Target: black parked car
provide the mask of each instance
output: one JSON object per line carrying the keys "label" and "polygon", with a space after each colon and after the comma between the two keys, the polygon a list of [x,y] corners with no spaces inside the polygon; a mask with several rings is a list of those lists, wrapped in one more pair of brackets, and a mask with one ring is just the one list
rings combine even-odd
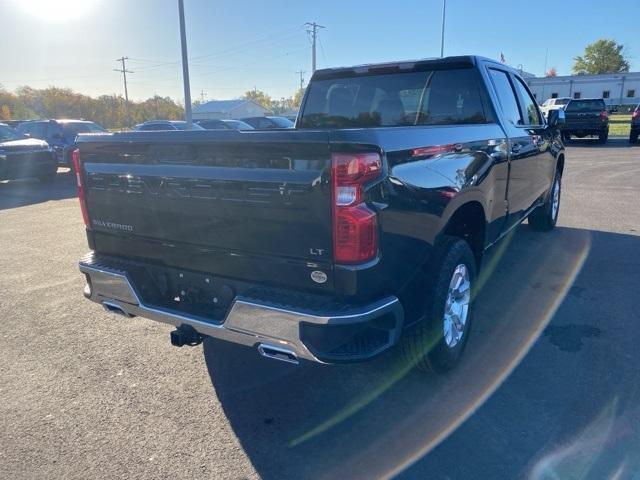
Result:
{"label": "black parked car", "polygon": [[294,127],[294,123],[286,117],[270,116],[263,117],[257,117],[243,118],[242,121],[250,125],[256,129],[260,130],[271,129],[281,129],[292,128]]}
{"label": "black parked car", "polygon": [[603,99],[571,99],[564,108],[565,114],[565,123],[561,129],[564,140],[570,140],[572,135],[581,138],[591,135],[598,136],[600,143],[604,143],[608,140],[609,121],[607,109]]}
{"label": "black parked car", "polygon": [[215,120],[200,120],[195,123],[207,130],[252,130],[255,128],[241,120],[227,119]]}
{"label": "black parked car", "polygon": [[[152,120],[154,121],[149,121],[136,125],[134,128],[135,131],[179,131],[187,130],[187,121],[159,120]],[[192,129],[193,130],[205,130],[201,127],[198,124],[194,123]]]}
{"label": "black parked car", "polygon": [[20,124],[16,129],[17,133],[21,135],[26,135],[32,138],[44,140],[52,147],[59,165],[72,168],[70,152],[75,145],[75,141],[78,134],[85,133],[103,133],[107,131],[104,128],[96,123],[90,121],[66,119],[39,120],[27,121]]}
{"label": "black parked car", "polygon": [[0,180],[8,180],[29,177],[36,177],[42,181],[46,182],[54,179],[57,171],[57,162],[49,145],[44,141],[25,137],[17,133],[6,124],[0,123]]}
{"label": "black parked car", "polygon": [[640,132],[640,103],[633,111],[631,121],[631,127],[629,139],[630,143],[638,143],[638,140]]}

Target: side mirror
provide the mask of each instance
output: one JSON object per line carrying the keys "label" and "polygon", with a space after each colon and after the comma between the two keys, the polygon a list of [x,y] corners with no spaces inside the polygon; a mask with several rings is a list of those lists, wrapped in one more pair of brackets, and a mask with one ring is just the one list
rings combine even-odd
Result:
{"label": "side mirror", "polygon": [[565,111],[562,109],[554,109],[549,111],[547,116],[548,122],[549,127],[556,127],[565,123]]}

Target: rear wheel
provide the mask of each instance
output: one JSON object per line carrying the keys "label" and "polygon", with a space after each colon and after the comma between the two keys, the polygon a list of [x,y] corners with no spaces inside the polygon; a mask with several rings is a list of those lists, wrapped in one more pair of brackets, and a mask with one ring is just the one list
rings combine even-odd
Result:
{"label": "rear wheel", "polygon": [[561,195],[561,175],[560,171],[556,171],[552,187],[549,197],[544,204],[539,206],[529,215],[528,222],[531,227],[532,228],[537,231],[548,231],[553,229],[556,224],[559,211]]}
{"label": "rear wheel", "polygon": [[407,361],[420,370],[442,372],[452,369],[458,363],[467,341],[471,323],[473,304],[473,290],[475,286],[476,272],[475,258],[467,242],[457,237],[445,237],[438,248],[434,260],[426,276],[428,280],[425,289],[424,317],[414,330],[407,333],[403,339],[402,349]]}

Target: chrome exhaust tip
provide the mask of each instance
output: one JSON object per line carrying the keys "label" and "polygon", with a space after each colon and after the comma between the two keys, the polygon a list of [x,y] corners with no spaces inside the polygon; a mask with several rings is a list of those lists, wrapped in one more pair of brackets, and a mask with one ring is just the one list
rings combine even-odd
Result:
{"label": "chrome exhaust tip", "polygon": [[289,363],[295,364],[299,364],[299,362],[296,354],[291,350],[266,344],[258,344],[258,352],[264,357],[282,361]]}
{"label": "chrome exhaust tip", "polygon": [[102,304],[103,308],[108,312],[116,314],[127,318],[131,318],[135,315],[132,315],[126,312],[118,305],[114,303],[106,301],[103,301]]}

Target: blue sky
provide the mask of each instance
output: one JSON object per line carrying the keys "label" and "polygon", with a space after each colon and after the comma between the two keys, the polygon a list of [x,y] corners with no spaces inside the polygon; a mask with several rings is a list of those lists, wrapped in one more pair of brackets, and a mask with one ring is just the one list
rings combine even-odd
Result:
{"label": "blue sky", "polygon": [[[303,23],[315,21],[328,27],[320,32],[318,67],[439,56],[442,0],[402,1],[391,2],[355,0],[288,1],[282,0],[255,1],[185,0],[189,55],[191,59],[192,98],[199,98],[203,90],[207,99],[233,98],[254,87],[264,90],[275,98],[291,95],[299,84],[298,70],[306,70],[305,79],[310,75],[310,45]],[[177,0],[0,0],[0,84],[11,90],[20,85],[38,87],[65,86],[90,95],[122,93],[122,76],[114,71],[116,57],[130,56],[129,95],[134,99],[146,98],[156,93],[182,99]],[[560,74],[570,74],[573,56],[582,53],[585,45],[599,38],[611,38],[625,45],[634,71],[640,71],[640,0],[611,0],[607,2],[568,0],[519,1],[515,0],[448,0],[444,55],[475,54],[498,58],[503,52],[508,63],[539,75],[543,73],[547,48],[549,67],[555,66]],[[78,1],[88,6],[77,11]]]}

